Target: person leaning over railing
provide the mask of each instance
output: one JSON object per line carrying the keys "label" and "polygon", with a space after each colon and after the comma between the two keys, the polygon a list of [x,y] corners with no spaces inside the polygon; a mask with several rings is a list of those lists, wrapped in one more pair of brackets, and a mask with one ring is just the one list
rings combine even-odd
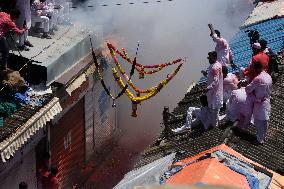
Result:
{"label": "person leaning over railing", "polygon": [[14,9],[10,11],[10,14],[4,12],[0,12],[0,50],[2,54],[2,55],[0,63],[0,70],[7,70],[7,63],[9,55],[9,47],[7,43],[6,38],[7,33],[11,30],[17,34],[20,35],[24,34],[27,30],[27,28],[25,27],[21,29],[19,29],[16,25],[14,21],[20,16],[20,11],[16,9]]}

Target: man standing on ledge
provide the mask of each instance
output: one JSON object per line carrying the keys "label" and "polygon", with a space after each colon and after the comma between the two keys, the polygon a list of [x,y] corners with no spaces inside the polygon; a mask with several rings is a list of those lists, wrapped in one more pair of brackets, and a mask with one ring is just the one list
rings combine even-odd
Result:
{"label": "man standing on ledge", "polygon": [[[214,127],[218,126],[219,118],[218,116],[219,114],[220,109],[223,105],[223,82],[222,65],[217,60],[217,51],[213,51],[208,53],[208,58],[210,66],[209,65],[209,70],[207,78],[207,86],[204,90],[206,93],[208,102],[209,114],[209,122],[208,127]],[[210,128],[205,128],[205,130],[209,129]]]}
{"label": "man standing on ledge", "polygon": [[219,62],[224,66],[228,67],[230,64],[233,69],[237,68],[236,67],[236,66],[237,65],[233,64],[233,58],[231,50],[228,43],[226,39],[222,38],[220,33],[218,30],[214,30],[213,26],[212,24],[208,24],[209,28],[211,32],[210,36],[211,36],[213,40],[216,44],[215,50],[217,53],[217,58],[218,62]]}
{"label": "man standing on ledge", "polygon": [[7,70],[7,63],[9,55],[9,48],[7,43],[6,38],[7,33],[11,30],[17,34],[20,35],[24,34],[27,29],[28,28],[19,29],[16,25],[14,21],[19,18],[20,14],[20,11],[16,9],[10,11],[10,15],[4,12],[0,12],[0,51],[2,54],[1,60],[0,63],[0,70]]}

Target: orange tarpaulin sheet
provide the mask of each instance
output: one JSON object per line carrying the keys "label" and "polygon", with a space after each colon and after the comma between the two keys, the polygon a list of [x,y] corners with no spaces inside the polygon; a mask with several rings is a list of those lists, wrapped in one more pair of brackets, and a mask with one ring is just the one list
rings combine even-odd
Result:
{"label": "orange tarpaulin sheet", "polygon": [[[233,186],[248,189],[250,188],[245,176],[238,173],[232,170],[214,158],[208,158],[195,163],[194,163],[186,167],[168,179],[166,183],[169,184],[193,184],[200,183],[216,185]],[[203,152],[197,155],[187,158],[176,163],[175,165],[184,165],[197,159],[207,153],[213,152],[217,150],[222,150],[243,160],[244,160],[244,157],[230,148],[225,145],[221,145],[216,147],[209,150]]]}

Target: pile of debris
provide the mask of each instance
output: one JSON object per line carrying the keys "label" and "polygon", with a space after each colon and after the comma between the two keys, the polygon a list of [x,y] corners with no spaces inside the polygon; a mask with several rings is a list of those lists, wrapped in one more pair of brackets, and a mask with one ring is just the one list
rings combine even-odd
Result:
{"label": "pile of debris", "polygon": [[43,105],[44,99],[44,95],[52,93],[52,92],[51,88],[45,89],[40,91],[36,91],[32,89],[20,74],[18,71],[8,70],[0,72],[0,126],[1,128],[4,124],[5,117],[6,118],[10,116],[23,106],[28,105],[33,106],[33,107],[37,106],[41,107]]}

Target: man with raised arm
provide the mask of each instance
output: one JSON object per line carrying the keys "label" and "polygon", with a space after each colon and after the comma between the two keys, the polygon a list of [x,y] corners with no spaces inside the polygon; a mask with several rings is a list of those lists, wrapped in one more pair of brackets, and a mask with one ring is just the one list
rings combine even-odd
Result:
{"label": "man with raised arm", "polygon": [[210,36],[211,36],[213,40],[216,44],[215,50],[217,53],[217,58],[218,62],[219,62],[224,66],[229,67],[227,66],[231,65],[231,67],[235,69],[237,65],[233,64],[233,58],[231,50],[229,46],[229,44],[226,39],[224,39],[221,35],[219,30],[214,30],[213,26],[212,24],[208,24],[209,28],[211,32]]}

